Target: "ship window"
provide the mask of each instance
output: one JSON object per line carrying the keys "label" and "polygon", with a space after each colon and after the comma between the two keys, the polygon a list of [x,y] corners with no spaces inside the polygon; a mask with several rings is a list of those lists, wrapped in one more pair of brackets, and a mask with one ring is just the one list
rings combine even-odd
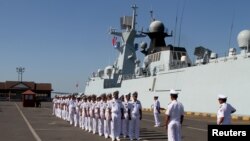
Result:
{"label": "ship window", "polygon": [[177,60],[177,57],[176,52],[173,52],[173,60]]}
{"label": "ship window", "polygon": [[148,58],[151,62],[155,62],[160,60],[160,57],[161,53],[156,53],[149,55]]}
{"label": "ship window", "polygon": [[148,58],[151,62],[152,60],[152,55],[149,55]]}
{"label": "ship window", "polygon": [[150,55],[150,59],[153,63],[154,59],[153,61],[154,57],[153,55],[154,54]]}
{"label": "ship window", "polygon": [[157,53],[157,56],[156,61],[159,61],[160,59],[160,53]]}
{"label": "ship window", "polygon": [[173,52],[173,60],[180,60],[181,58],[181,56],[185,56],[186,54],[187,53],[179,52]]}
{"label": "ship window", "polygon": [[177,52],[178,60],[182,59],[181,58],[181,52]]}

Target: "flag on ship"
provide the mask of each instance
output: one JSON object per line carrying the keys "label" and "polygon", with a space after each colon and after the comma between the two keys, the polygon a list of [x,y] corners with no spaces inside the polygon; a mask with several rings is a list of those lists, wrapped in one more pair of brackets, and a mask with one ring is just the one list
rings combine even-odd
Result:
{"label": "flag on ship", "polygon": [[112,40],[112,45],[115,47],[117,47],[117,37],[115,35]]}

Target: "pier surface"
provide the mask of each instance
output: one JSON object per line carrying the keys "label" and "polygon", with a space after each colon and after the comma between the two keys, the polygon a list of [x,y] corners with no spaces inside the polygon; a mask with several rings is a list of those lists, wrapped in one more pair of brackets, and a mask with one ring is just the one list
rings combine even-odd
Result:
{"label": "pier surface", "polygon": [[[77,141],[82,141],[86,140],[95,141],[112,140],[110,139],[103,139],[105,138],[82,130],[80,128],[71,126],[69,123],[52,115],[52,104],[49,102],[43,102],[41,108],[29,108],[23,107],[21,102],[4,102],[0,101],[0,130],[1,140],[8,141],[68,141],[72,140]],[[191,116],[185,116],[184,122],[182,128],[182,141],[207,141],[207,124],[215,124],[216,119],[203,117]],[[141,122],[141,128],[140,137],[142,141],[160,141],[167,140],[167,135],[166,131],[164,127],[153,127],[154,121],[152,112],[143,112],[143,118]],[[235,121],[234,119],[233,124],[249,124],[249,121]],[[164,113],[161,114],[162,126],[164,122]],[[127,141],[128,139],[121,138],[121,140]]]}

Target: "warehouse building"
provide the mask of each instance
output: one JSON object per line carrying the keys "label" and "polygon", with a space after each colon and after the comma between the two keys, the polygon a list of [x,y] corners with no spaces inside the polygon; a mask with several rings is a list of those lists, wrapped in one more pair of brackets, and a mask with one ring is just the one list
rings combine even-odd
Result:
{"label": "warehouse building", "polygon": [[30,81],[7,81],[5,82],[0,82],[0,100],[9,100],[18,101],[22,100],[22,93],[28,90],[30,90],[36,94],[36,99],[43,101],[47,101],[51,100],[51,91],[53,91],[51,83],[37,83]]}

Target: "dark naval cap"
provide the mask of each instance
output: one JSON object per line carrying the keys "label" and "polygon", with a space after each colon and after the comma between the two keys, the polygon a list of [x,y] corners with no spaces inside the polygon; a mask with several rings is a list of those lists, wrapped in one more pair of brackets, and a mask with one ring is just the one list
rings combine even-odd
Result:
{"label": "dark naval cap", "polygon": [[135,91],[132,95],[137,97],[138,95],[137,91],[136,93]]}
{"label": "dark naval cap", "polygon": [[124,97],[124,95],[122,95],[121,94],[120,99],[123,99]]}
{"label": "dark naval cap", "polygon": [[104,93],[102,94],[101,95],[102,98],[106,97],[106,93]]}
{"label": "dark naval cap", "polygon": [[129,93],[124,96],[131,96],[131,93]]}
{"label": "dark naval cap", "polygon": [[113,96],[118,96],[119,95],[119,91],[114,91],[113,94]]}

